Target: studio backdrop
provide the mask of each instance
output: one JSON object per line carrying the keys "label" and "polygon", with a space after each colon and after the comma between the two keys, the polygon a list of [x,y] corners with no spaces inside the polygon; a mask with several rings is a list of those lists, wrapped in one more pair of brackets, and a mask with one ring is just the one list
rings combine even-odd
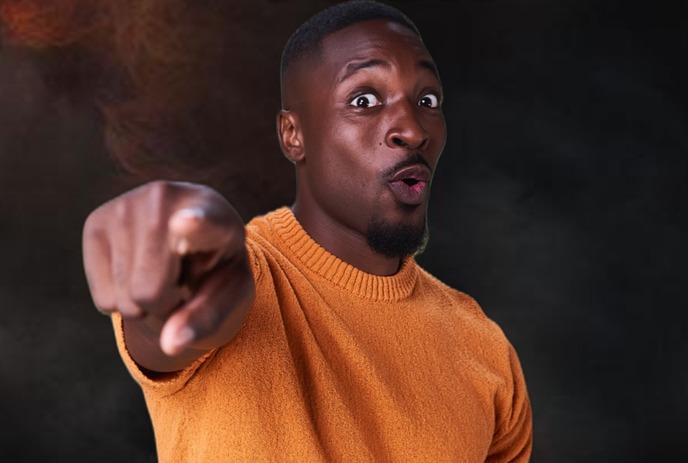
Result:
{"label": "studio backdrop", "polygon": [[[438,66],[444,86],[448,141],[434,180],[429,212],[430,242],[419,263],[446,283],[475,297],[490,318],[499,323],[519,353],[534,411],[534,462],[688,462],[688,314],[685,301],[687,249],[688,119],[686,103],[687,6],[680,2],[636,2],[604,0],[393,1],[416,22]],[[329,2],[244,1],[190,2],[174,0],[80,1],[0,0],[3,28],[0,64],[0,454],[2,461],[155,462],[152,429],[141,393],[117,355],[110,321],[98,313],[90,300],[81,261],[81,230],[87,214],[97,206],[132,187],[157,178],[201,182],[220,190],[247,219],[293,201],[293,167],[280,153],[273,124],[279,104],[279,61],[282,46],[294,28]]]}

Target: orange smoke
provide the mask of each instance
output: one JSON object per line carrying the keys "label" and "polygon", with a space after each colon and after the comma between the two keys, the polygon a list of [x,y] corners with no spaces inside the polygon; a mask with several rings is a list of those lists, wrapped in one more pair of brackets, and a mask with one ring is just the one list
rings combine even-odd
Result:
{"label": "orange smoke", "polygon": [[[67,48],[80,53],[84,60],[95,62],[100,75],[88,75],[92,82],[84,83],[81,92],[92,92],[92,101],[102,109],[106,144],[111,154],[128,172],[141,177],[172,176],[175,171],[191,171],[206,167],[223,147],[217,146],[212,155],[192,140],[182,140],[181,135],[200,131],[190,126],[212,127],[204,111],[197,112],[198,120],[190,120],[188,114],[201,104],[207,92],[212,66],[217,77],[225,27],[216,11],[184,0],[0,0],[0,22],[3,38],[8,44],[42,50]],[[71,63],[61,62],[63,72],[71,73]],[[201,134],[200,138],[213,139],[213,134]]]}
{"label": "orange smoke", "polygon": [[[37,66],[51,82],[67,82],[69,89],[55,88],[56,92],[65,91],[85,102],[91,102],[101,110],[104,142],[110,154],[124,170],[139,180],[162,178],[198,181],[214,186],[232,198],[235,192],[251,204],[275,204],[275,198],[294,188],[292,178],[283,174],[286,162],[280,154],[275,135],[274,116],[279,106],[279,62],[282,45],[300,22],[328,1],[300,2],[279,2],[272,0],[0,0],[0,23],[4,43],[43,50],[42,57],[50,55],[51,60],[37,60]],[[52,78],[56,73],[62,80]]]}
{"label": "orange smoke", "polygon": [[0,20],[3,25],[4,37],[11,43],[38,48],[57,47],[68,45],[77,42],[95,28],[94,16],[99,2],[95,1],[69,0],[5,0],[0,3]]}

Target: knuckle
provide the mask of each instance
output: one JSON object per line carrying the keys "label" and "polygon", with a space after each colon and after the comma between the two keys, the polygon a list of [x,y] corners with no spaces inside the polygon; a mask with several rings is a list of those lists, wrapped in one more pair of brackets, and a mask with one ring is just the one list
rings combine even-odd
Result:
{"label": "knuckle", "polygon": [[142,317],[145,313],[142,309],[131,301],[120,301],[117,305],[117,309],[124,317],[131,318],[138,318]]}
{"label": "knuckle", "polygon": [[111,307],[101,307],[97,305],[96,304],[96,308],[99,313],[103,315],[110,315],[118,311],[115,309]]}
{"label": "knuckle", "polygon": [[96,308],[99,312],[104,314],[108,314],[112,313],[116,311],[115,305],[116,305],[112,298],[104,296],[100,291],[95,291],[92,295],[93,302]]}
{"label": "knuckle", "polygon": [[115,218],[118,222],[124,222],[128,217],[130,208],[128,202],[123,198],[119,198],[121,199],[115,201],[113,205],[113,214]]}
{"label": "knuckle", "polygon": [[86,218],[84,222],[83,231],[83,236],[88,237],[92,236],[95,231],[98,227],[99,223],[99,219],[98,208],[89,214]]}
{"label": "knuckle", "polygon": [[82,236],[82,249],[85,257],[89,257],[86,260],[87,264],[93,256],[101,255],[108,255],[109,249],[109,240],[107,231],[103,228],[92,225],[85,225]]}
{"label": "knuckle", "polygon": [[155,303],[160,297],[160,293],[153,288],[149,285],[139,284],[135,284],[130,287],[129,296],[132,302],[136,305],[142,307],[149,307],[155,304]]}
{"label": "knuckle", "polygon": [[152,198],[163,199],[171,193],[174,187],[173,183],[168,181],[162,180],[155,180],[145,184],[145,189],[148,195]]}
{"label": "knuckle", "polygon": [[102,240],[107,234],[107,228],[104,226],[103,205],[89,214],[85,220],[82,230],[82,243],[89,243]]}
{"label": "knuckle", "polygon": [[167,227],[171,210],[174,209],[173,205],[179,193],[180,187],[174,182],[159,180],[148,183],[148,193],[145,202],[146,209],[145,214],[146,226],[151,232],[158,233]]}

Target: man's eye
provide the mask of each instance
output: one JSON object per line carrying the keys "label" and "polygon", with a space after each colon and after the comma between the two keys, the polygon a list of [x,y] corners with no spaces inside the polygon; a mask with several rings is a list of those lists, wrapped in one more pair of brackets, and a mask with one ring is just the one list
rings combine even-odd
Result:
{"label": "man's eye", "polygon": [[418,104],[419,106],[423,106],[431,108],[438,108],[439,106],[439,99],[436,94],[428,93],[423,96],[419,99]]}
{"label": "man's eye", "polygon": [[381,104],[380,100],[374,94],[370,93],[359,95],[355,97],[350,101],[349,105],[359,108],[368,108],[373,106],[377,106]]}

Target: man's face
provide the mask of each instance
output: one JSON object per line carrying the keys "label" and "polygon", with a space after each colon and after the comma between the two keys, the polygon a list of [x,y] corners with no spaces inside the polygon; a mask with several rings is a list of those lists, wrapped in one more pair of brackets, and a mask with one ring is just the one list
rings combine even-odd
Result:
{"label": "man's face", "polygon": [[298,92],[305,97],[299,108],[304,140],[305,160],[298,173],[299,190],[306,186],[321,212],[354,231],[367,237],[369,245],[377,251],[391,257],[411,254],[421,246],[426,236],[426,218],[431,178],[445,143],[446,127],[441,107],[442,89],[431,57],[419,38],[411,30],[383,19],[358,23],[329,35],[323,41],[318,58],[305,61],[307,67]]}

